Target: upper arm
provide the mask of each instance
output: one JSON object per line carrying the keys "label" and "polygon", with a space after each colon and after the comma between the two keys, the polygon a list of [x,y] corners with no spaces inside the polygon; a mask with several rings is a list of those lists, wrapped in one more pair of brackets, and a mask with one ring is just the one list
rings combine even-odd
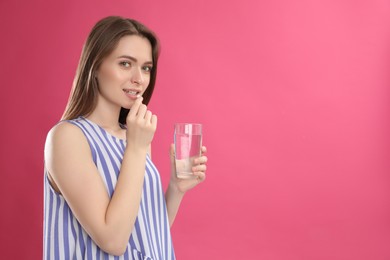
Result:
{"label": "upper arm", "polygon": [[73,213],[85,230],[94,240],[98,245],[104,233],[105,215],[110,200],[107,191],[98,171],[93,161],[91,151],[87,139],[78,127],[69,123],[63,122],[54,127],[49,133],[45,145],[45,165],[52,178],[71,209]]}

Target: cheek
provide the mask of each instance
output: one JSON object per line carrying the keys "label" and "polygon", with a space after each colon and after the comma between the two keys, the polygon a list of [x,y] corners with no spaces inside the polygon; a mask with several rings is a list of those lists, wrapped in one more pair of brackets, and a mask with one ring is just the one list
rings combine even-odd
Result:
{"label": "cheek", "polygon": [[145,78],[145,82],[144,87],[145,85],[145,91],[147,89],[150,83],[151,79],[150,75],[147,75],[149,76]]}
{"label": "cheek", "polygon": [[118,74],[116,71],[110,70],[103,70],[99,72],[97,77],[99,85],[101,86],[104,85],[109,85],[118,81],[120,81],[123,76],[119,75]]}
{"label": "cheek", "polygon": [[105,83],[110,80],[110,76],[108,72],[107,71],[102,69],[103,70],[100,70],[97,74],[97,79],[100,86],[107,84]]}

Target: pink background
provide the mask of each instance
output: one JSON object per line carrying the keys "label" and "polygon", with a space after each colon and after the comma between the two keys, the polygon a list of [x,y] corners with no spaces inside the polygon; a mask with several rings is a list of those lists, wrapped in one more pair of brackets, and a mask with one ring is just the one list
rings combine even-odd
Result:
{"label": "pink background", "polygon": [[1,122],[1,186],[0,243],[1,259],[42,259],[43,181],[43,149],[46,133],[60,118],[66,103],[83,42],[94,23],[105,16],[114,14],[137,18],[155,30],[163,44],[156,90],[150,107],[159,117],[158,131],[154,140],[153,157],[167,186],[169,166],[168,148],[173,139],[173,123],[186,121],[204,123],[204,142],[209,148],[208,178],[206,182],[186,196],[172,231],[177,259],[248,259],[287,260],[390,259],[390,23],[390,2],[386,0],[291,1],[285,0],[260,1],[254,0],[215,1],[211,0],[171,1],[90,1],[22,1],[2,0],[0,4],[1,59],[0,70],[2,92],[0,96]]}

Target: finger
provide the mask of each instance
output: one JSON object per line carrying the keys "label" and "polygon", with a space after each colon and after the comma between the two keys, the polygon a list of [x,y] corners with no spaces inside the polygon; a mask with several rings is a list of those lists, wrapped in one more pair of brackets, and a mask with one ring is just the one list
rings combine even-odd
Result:
{"label": "finger", "polygon": [[195,172],[205,172],[207,170],[207,166],[203,164],[202,164],[200,165],[199,165],[192,167],[192,171]]}
{"label": "finger", "polygon": [[130,118],[135,118],[138,112],[139,108],[142,104],[142,102],[143,98],[141,97],[137,99],[130,109],[128,116]]}
{"label": "finger", "polygon": [[201,151],[203,152],[201,153],[206,153],[207,151],[207,150],[206,146],[202,146]]}
{"label": "finger", "polygon": [[129,112],[128,116],[133,117],[135,117],[137,115],[139,108],[142,103],[143,99],[143,97],[138,97],[140,98],[137,98],[135,102],[132,106]]}
{"label": "finger", "polygon": [[175,147],[173,143],[171,143],[170,148],[170,156],[173,157],[175,156]]}
{"label": "finger", "polygon": [[170,160],[172,165],[174,166],[175,164],[175,149],[174,144],[171,144],[170,147]]}
{"label": "finger", "polygon": [[151,119],[151,123],[155,130],[157,127],[157,123],[158,119],[156,115],[152,115]]}
{"label": "finger", "polygon": [[147,109],[145,116],[146,125],[147,124],[151,124],[152,112],[148,110]]}
{"label": "finger", "polygon": [[194,159],[194,163],[197,164],[203,164],[207,162],[208,160],[207,156],[201,156],[201,157]]}
{"label": "finger", "polygon": [[138,111],[136,116],[137,116],[138,119],[144,119],[147,111],[147,106],[143,104],[142,103],[139,107]]}
{"label": "finger", "polygon": [[199,182],[203,182],[206,178],[206,174],[203,172],[195,172],[194,174]]}

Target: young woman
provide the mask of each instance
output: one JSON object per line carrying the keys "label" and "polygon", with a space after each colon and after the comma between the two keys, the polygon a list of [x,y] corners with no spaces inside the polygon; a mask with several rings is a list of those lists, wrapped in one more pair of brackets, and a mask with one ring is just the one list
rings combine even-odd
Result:
{"label": "young woman", "polygon": [[171,144],[171,180],[164,196],[159,175],[151,160],[151,144],[157,125],[157,118],[146,106],[151,98],[155,84],[159,51],[158,41],[153,32],[137,21],[118,17],[107,17],[98,22],[92,30],[84,46],[68,103],[61,122],[52,128],[47,137],[45,148],[45,168],[44,259],[175,259],[170,233],[170,229],[184,194],[205,179],[206,163],[206,148],[202,147],[202,155],[194,161],[198,165],[193,168],[194,179],[177,179],[174,168],[174,150]]}

